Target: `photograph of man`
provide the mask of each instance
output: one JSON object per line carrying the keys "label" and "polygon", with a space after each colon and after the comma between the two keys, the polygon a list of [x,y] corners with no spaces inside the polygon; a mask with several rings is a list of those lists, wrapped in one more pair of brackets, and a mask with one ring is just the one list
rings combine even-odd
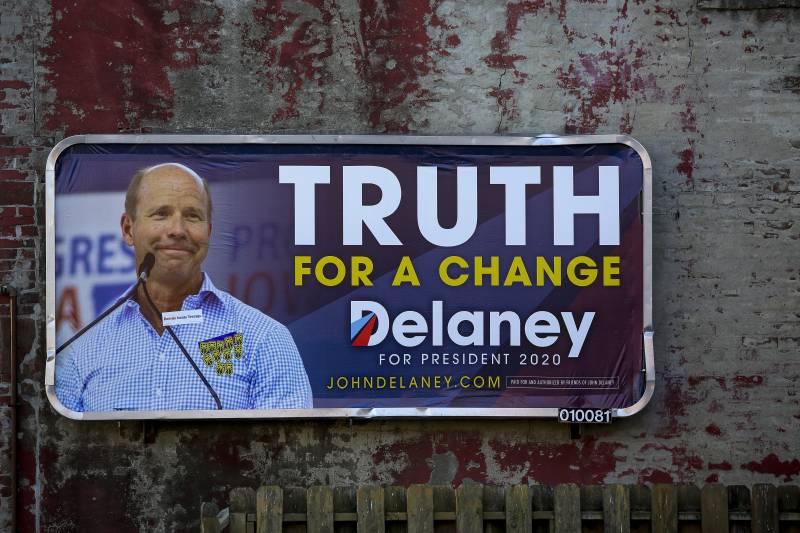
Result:
{"label": "photograph of man", "polygon": [[[134,249],[136,265],[141,265],[149,253],[156,259],[147,279],[146,289],[157,311],[149,304],[142,284],[128,300],[56,357],[56,394],[65,407],[78,412],[123,410],[213,410],[219,407],[211,390],[216,394],[223,409],[276,409],[312,407],[312,393],[306,372],[292,336],[284,325],[217,288],[201,267],[207,255],[212,226],[212,203],[207,182],[187,166],[176,163],[164,163],[138,171],[133,177],[127,190],[121,228],[125,243]],[[193,367],[173,337],[163,326],[159,313],[182,311],[172,330],[198,369]]]}

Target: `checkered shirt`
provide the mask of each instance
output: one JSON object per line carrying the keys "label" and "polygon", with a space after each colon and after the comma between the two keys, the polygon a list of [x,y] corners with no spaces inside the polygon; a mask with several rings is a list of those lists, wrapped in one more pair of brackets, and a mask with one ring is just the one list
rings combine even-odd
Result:
{"label": "checkered shirt", "polygon": [[[56,394],[65,407],[78,412],[125,410],[216,410],[215,401],[167,331],[160,335],[144,317],[137,302],[128,300],[56,358]],[[206,274],[198,294],[186,297],[182,310],[202,309],[203,323],[174,325],[173,330],[219,397],[224,409],[312,408],[312,394],[308,378],[292,336],[285,326],[215,287]],[[242,347],[234,356],[212,358],[201,355],[201,343],[214,339],[236,336]],[[221,372],[217,361],[224,363]]]}

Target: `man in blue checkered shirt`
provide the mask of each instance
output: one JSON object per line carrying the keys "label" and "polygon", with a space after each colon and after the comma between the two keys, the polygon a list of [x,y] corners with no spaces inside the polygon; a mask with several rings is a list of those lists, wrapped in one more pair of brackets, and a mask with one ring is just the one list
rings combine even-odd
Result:
{"label": "man in blue checkered shirt", "polygon": [[[215,287],[201,266],[207,254],[211,228],[211,200],[207,183],[188,167],[173,162],[140,170],[134,176],[127,191],[121,227],[126,244],[134,248],[137,266],[149,252],[157,258],[146,283],[149,293],[159,312],[184,311],[184,317],[192,315],[192,319],[172,327],[225,409],[279,409],[312,407],[312,395],[307,375],[291,334],[285,326]],[[148,303],[140,286],[135,295],[56,358],[56,394],[64,406],[74,411],[153,410],[210,410],[218,408],[213,396],[162,324],[162,319]]]}

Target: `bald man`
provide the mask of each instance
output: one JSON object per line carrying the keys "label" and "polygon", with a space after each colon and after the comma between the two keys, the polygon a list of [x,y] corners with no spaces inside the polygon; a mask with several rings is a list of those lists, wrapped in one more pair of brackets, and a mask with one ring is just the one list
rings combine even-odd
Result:
{"label": "bald man", "polygon": [[155,262],[147,281],[148,291],[158,311],[148,304],[141,286],[129,300],[76,342],[72,349],[59,355],[56,362],[56,394],[65,407],[75,411],[149,410],[209,410],[217,408],[214,398],[174,340],[165,330],[160,313],[182,311],[185,321],[171,327],[219,399],[224,409],[267,409],[312,408],[312,398],[308,377],[291,335],[285,326],[215,287],[201,267],[207,254],[211,231],[212,204],[207,182],[188,167],[177,163],[166,163],[141,170],[134,175],[127,190],[120,226],[125,243],[133,248],[138,266],[149,252],[155,256]]}

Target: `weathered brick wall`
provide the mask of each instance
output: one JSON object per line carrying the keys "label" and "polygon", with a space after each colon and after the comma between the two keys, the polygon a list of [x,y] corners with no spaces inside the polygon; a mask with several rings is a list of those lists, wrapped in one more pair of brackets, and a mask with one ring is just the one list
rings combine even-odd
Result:
{"label": "weathered brick wall", "polygon": [[[20,289],[20,504],[21,530],[93,530],[182,529],[195,525],[201,499],[223,502],[230,486],[435,482],[440,483],[668,482],[781,483],[800,479],[800,399],[797,382],[800,369],[800,232],[800,48],[797,31],[800,12],[791,1],[677,0],[539,0],[492,2],[354,0],[167,2],[32,0],[0,3],[0,283]],[[489,134],[498,133],[631,133],[647,147],[654,162],[654,301],[658,384],[655,397],[645,412],[607,427],[589,428],[580,441],[570,441],[567,427],[548,421],[355,421],[159,423],[146,428],[137,423],[75,423],[54,413],[44,396],[43,181],[45,156],[54,143],[70,133],[140,132]],[[10,518],[8,480],[8,308],[0,303],[0,429],[0,530]]]}

